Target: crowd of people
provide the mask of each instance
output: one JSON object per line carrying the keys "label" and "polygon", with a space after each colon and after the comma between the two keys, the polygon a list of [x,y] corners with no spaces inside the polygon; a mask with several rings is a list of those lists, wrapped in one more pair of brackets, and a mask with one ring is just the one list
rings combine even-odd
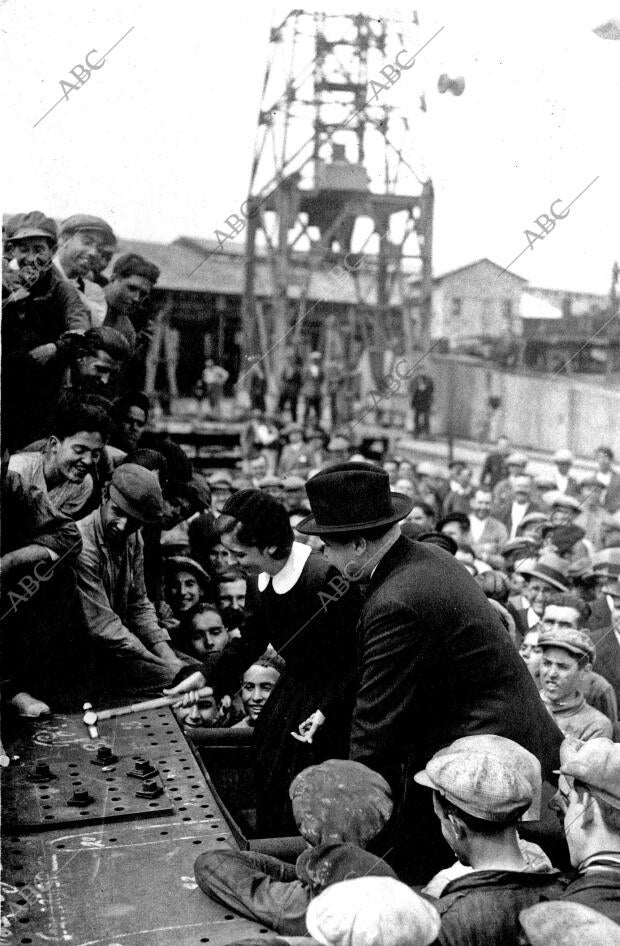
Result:
{"label": "crowd of people", "polygon": [[[141,391],[158,267],[134,253],[115,257],[116,235],[102,219],[79,213],[60,225],[37,211],[12,217],[6,228],[2,324],[2,710],[31,719],[96,698],[126,699],[161,691],[176,697],[175,712],[189,735],[198,728],[243,728],[255,749],[256,837],[302,837],[308,845],[295,864],[232,848],[207,852],[196,863],[196,879],[206,894],[283,936],[309,936],[324,944],[554,944],[566,928],[580,930],[580,942],[614,943],[620,915],[620,482],[611,447],[600,446],[591,475],[577,477],[569,451],[556,452],[553,475],[532,476],[530,458],[501,437],[476,478],[471,464],[457,459],[446,468],[389,452],[386,439],[353,442],[351,429],[321,428],[322,367],[315,355],[285,370],[277,421],[267,416],[257,370],[252,407],[241,437],[243,458],[236,468],[199,472],[177,442],[149,427],[150,401]],[[433,379],[416,384],[416,426],[427,431]],[[297,399],[304,384],[304,424],[298,422]]]}

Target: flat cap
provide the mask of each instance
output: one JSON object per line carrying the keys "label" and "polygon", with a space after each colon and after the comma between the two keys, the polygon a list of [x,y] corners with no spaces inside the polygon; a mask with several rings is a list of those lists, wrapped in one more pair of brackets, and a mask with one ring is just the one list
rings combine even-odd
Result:
{"label": "flat cap", "polygon": [[323,946],[420,946],[430,946],[437,938],[441,925],[439,913],[433,905],[400,881],[387,877],[361,877],[336,883],[326,889],[310,902],[306,916],[306,925],[311,936]]}
{"label": "flat cap", "polygon": [[595,553],[592,557],[592,566],[593,574],[599,576],[609,578],[616,578],[620,577],[620,547],[611,547]]}
{"label": "flat cap", "polygon": [[[527,536],[520,536],[505,543],[500,552],[504,557],[507,556],[517,555],[521,557],[532,554],[538,546],[538,542],[535,538]],[[533,559],[528,560],[533,562]]]}
{"label": "flat cap", "polygon": [[416,471],[419,476],[430,476],[432,477],[439,476],[441,472],[439,466],[429,461],[423,461],[416,465]]}
{"label": "flat cap", "polygon": [[519,530],[528,525],[533,524],[547,524],[549,521],[549,517],[546,513],[535,511],[528,513],[524,516],[519,525]]}
{"label": "flat cap", "polygon": [[290,475],[283,478],[282,484],[285,491],[295,491],[305,489],[306,480],[299,476],[294,475]]}
{"label": "flat cap", "polygon": [[470,736],[459,739],[457,743],[441,750],[432,757],[423,771],[416,773],[414,778],[417,783],[436,790],[456,807],[471,815],[487,821],[504,822],[516,815],[523,814],[531,805],[534,794],[530,783],[522,773],[517,762],[517,750],[513,749],[516,744],[502,736],[502,745],[490,749],[485,736]]}
{"label": "flat cap", "polygon": [[544,493],[542,498],[546,505],[555,508],[563,508],[572,510],[577,512],[581,510],[581,504],[577,499],[558,490],[551,490]]}
{"label": "flat cap", "polygon": [[584,742],[574,739],[565,739],[560,748],[560,772],[567,776],[571,776],[587,786],[592,792],[613,807],[620,810],[620,744],[603,737],[595,737]]}
{"label": "flat cap", "polygon": [[335,436],[328,442],[327,450],[332,452],[346,450],[350,449],[351,445],[350,441],[342,436]]}
{"label": "flat cap", "polygon": [[262,489],[279,488],[281,489],[283,485],[282,479],[280,477],[269,475],[260,479],[259,487]]}
{"label": "flat cap", "polygon": [[211,586],[211,579],[203,567],[196,561],[188,556],[177,555],[167,558],[165,562],[167,574],[171,576],[176,573],[184,571],[193,575],[204,590]]}
{"label": "flat cap", "polygon": [[445,516],[441,519],[437,521],[436,526],[437,531],[441,532],[444,526],[451,522],[457,522],[464,530],[469,531],[470,527],[470,523],[469,516],[462,512],[455,511]]}
{"label": "flat cap", "polygon": [[152,472],[137,464],[125,463],[116,468],[112,477],[109,488],[110,498],[128,515],[144,523],[155,523],[161,519],[163,512],[163,496],[157,476]]}
{"label": "flat cap", "polygon": [[390,816],[393,806],[389,784],[382,776],[360,763],[352,761],[333,759],[305,769],[294,778],[289,790],[295,820],[302,836],[313,845],[335,840],[355,843],[363,847],[381,830]]}
{"label": "flat cap", "polygon": [[620,946],[620,927],[612,920],[593,909],[581,903],[564,900],[553,900],[532,905],[519,914],[519,921],[531,946]]}
{"label": "flat cap", "polygon": [[528,462],[528,458],[525,453],[516,451],[508,455],[506,462],[506,466],[526,466]]}
{"label": "flat cap", "polygon": [[571,628],[561,629],[555,628],[550,630],[543,630],[539,633],[538,646],[543,649],[551,647],[561,648],[579,657],[585,655],[592,664],[596,657],[596,649],[593,640],[586,631]]}
{"label": "flat cap", "polygon": [[566,463],[573,463],[573,456],[570,450],[565,448],[557,449],[554,455],[554,462],[559,463],[563,462]]}
{"label": "flat cap", "polygon": [[61,223],[60,236],[68,235],[85,230],[92,230],[102,232],[110,246],[115,246],[117,241],[113,230],[109,224],[101,218],[93,215],[81,214],[76,214],[69,217]]}
{"label": "flat cap", "polygon": [[32,211],[26,213],[18,214],[10,218],[5,229],[5,235],[7,242],[15,241],[31,237],[43,237],[57,243],[57,227],[55,221],[40,211]]}
{"label": "flat cap", "polygon": [[543,490],[551,490],[555,489],[556,485],[554,478],[548,474],[539,474],[534,477],[534,482],[537,488]]}

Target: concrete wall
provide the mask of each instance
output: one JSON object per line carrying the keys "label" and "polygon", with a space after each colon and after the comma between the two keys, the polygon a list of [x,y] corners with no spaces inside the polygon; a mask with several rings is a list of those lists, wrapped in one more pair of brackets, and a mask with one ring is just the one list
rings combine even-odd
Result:
{"label": "concrete wall", "polygon": [[[576,455],[590,456],[599,444],[606,443],[616,448],[620,448],[620,391],[602,385],[558,377],[540,377],[504,372],[454,356],[438,356],[430,359],[435,380],[434,433],[446,435],[449,431],[451,417],[452,436],[468,439],[491,441],[500,433],[505,433],[515,445],[553,451],[561,447],[569,447]],[[489,395],[501,398],[501,407],[493,413],[487,406]]]}

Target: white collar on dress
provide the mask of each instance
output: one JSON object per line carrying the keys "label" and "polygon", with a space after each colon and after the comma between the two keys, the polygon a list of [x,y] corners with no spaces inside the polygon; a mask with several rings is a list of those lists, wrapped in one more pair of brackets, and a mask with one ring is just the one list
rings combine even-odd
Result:
{"label": "white collar on dress", "polygon": [[262,593],[267,587],[271,578],[274,592],[280,595],[285,594],[293,588],[299,579],[308,558],[312,550],[310,546],[294,541],[289,557],[280,571],[272,577],[266,572],[259,573],[257,580],[258,590]]}

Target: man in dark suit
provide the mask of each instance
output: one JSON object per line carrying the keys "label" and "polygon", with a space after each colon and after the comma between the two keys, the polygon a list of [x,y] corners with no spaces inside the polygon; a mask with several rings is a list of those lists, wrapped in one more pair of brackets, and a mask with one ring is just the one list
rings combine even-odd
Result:
{"label": "man in dark suit", "polygon": [[325,543],[327,560],[342,571],[344,587],[354,580],[367,584],[367,594],[358,625],[359,680],[351,736],[351,758],[381,773],[393,787],[397,809],[382,851],[406,883],[426,882],[435,871],[450,864],[450,851],[442,840],[427,794],[414,783],[413,776],[438,750],[462,736],[489,732],[515,740],[537,756],[547,777],[557,768],[561,735],[542,704],[534,682],[477,583],[454,558],[437,547],[411,541],[401,535],[398,522],[408,514],[412,501],[402,494],[390,493],[388,474],[373,465],[351,462],[327,468],[308,481],[306,488],[313,513],[296,527],[304,534],[319,534]]}
{"label": "man in dark suit", "polygon": [[510,453],[510,447],[508,438],[504,436],[500,436],[497,441],[496,447],[495,451],[489,453],[485,459],[480,477],[480,484],[493,489],[499,482],[507,477],[509,472],[506,460]]}
{"label": "man in dark suit", "polygon": [[493,515],[497,519],[505,525],[509,534],[509,538],[514,539],[517,533],[518,528],[525,516],[532,512],[542,511],[540,506],[532,500],[532,477],[523,473],[514,478],[513,496],[507,498],[503,503],[499,505]]}

